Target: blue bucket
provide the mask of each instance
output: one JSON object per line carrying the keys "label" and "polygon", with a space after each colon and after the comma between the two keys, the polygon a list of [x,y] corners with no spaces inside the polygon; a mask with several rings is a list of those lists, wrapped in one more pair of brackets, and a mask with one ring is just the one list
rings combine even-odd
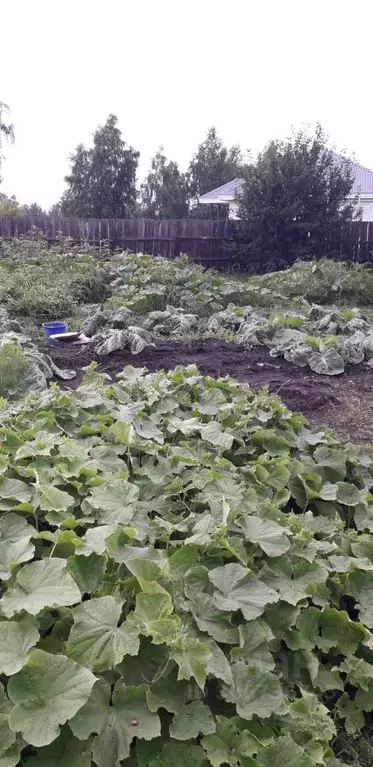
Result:
{"label": "blue bucket", "polygon": [[43,323],[43,328],[47,338],[50,345],[53,345],[54,342],[50,340],[50,336],[57,334],[61,334],[66,332],[67,328],[67,324],[62,322],[54,321],[56,322],[51,322]]}

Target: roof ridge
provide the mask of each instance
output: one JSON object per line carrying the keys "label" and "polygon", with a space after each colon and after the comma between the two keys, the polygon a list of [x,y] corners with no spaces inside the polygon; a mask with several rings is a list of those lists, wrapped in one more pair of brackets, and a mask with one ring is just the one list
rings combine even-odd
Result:
{"label": "roof ridge", "polygon": [[363,170],[373,174],[373,170],[362,164],[354,160],[350,160],[352,164],[362,169]]}
{"label": "roof ridge", "polygon": [[364,165],[356,160],[352,158],[347,156],[347,157],[339,153],[332,150],[333,154],[340,159],[344,161],[349,162],[353,165],[366,171],[373,174],[373,170]]}
{"label": "roof ridge", "polygon": [[203,201],[207,198],[218,196],[223,192],[228,190],[231,192],[236,191],[235,187],[244,182],[244,178],[238,176],[221,185],[217,187],[212,189],[204,194],[200,196],[199,200]]}

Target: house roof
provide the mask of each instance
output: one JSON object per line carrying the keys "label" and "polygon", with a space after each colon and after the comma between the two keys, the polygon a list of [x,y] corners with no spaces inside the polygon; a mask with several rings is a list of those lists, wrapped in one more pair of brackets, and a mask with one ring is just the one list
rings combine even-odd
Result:
{"label": "house roof", "polygon": [[199,198],[199,202],[203,204],[224,203],[228,203],[234,200],[241,187],[245,180],[241,178],[237,178],[203,195]]}
{"label": "house roof", "polygon": [[357,163],[352,162],[352,169],[355,177],[352,189],[350,195],[356,195],[373,194],[373,171]]}
{"label": "house roof", "polygon": [[[233,201],[240,190],[244,181],[242,178],[237,178],[207,193],[199,198],[200,204],[212,204],[216,203],[225,204]],[[357,163],[352,161],[352,170],[355,177],[353,185],[350,194],[352,196],[369,194],[373,194],[373,171]],[[335,155],[339,158],[341,156]]]}

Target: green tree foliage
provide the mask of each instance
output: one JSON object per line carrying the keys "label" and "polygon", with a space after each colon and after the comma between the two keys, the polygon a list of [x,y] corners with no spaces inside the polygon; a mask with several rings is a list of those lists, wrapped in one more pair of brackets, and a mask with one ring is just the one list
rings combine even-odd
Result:
{"label": "green tree foliage", "polygon": [[42,217],[47,215],[47,212],[37,203],[32,203],[30,204],[23,204],[21,207],[21,215],[39,216]]}
{"label": "green tree foliage", "polygon": [[222,141],[218,135],[215,127],[211,127],[208,132],[205,139],[199,146],[196,153],[190,162],[189,169],[192,197],[196,198],[229,181],[242,174],[243,159],[241,149],[237,144],[229,148],[224,146]]}
{"label": "green tree foliage", "polygon": [[144,217],[151,218],[179,219],[187,216],[189,207],[189,185],[187,175],[180,172],[178,165],[175,161],[168,161],[161,146],[151,161],[151,167],[141,188],[141,212]]}
{"label": "green tree foliage", "polygon": [[0,216],[15,216],[20,214],[20,207],[18,202],[14,195],[10,197],[4,193],[0,192]]}
{"label": "green tree foliage", "polygon": [[346,201],[346,196],[350,193],[353,182],[351,163],[337,156],[328,146],[328,137],[318,123],[314,131],[299,129],[284,141],[272,140],[259,155],[255,163],[250,164],[245,171],[245,182],[240,199],[240,216],[243,222],[242,228],[248,240],[248,245],[245,249],[246,256],[269,258],[276,253],[276,257],[283,256],[287,259],[301,255],[303,250],[309,252],[311,246],[315,255],[321,254],[331,228],[348,222],[354,217],[354,206]]}
{"label": "green tree foliage", "polygon": [[48,216],[59,217],[63,216],[61,201],[58,202],[53,204],[48,211]]}
{"label": "green tree foliage", "polygon": [[79,144],[70,158],[70,173],[65,177],[68,187],[61,200],[62,214],[68,216],[76,216],[86,218],[121,218],[129,215],[133,209],[136,201],[136,173],[138,164],[139,154],[123,140],[116,116],[110,115],[104,125],[98,127],[94,134],[92,147],[88,150],[83,144]]}
{"label": "green tree foliage", "polygon": [[[0,168],[1,170],[2,152],[2,145],[3,139],[11,141],[15,140],[14,139],[14,128],[12,124],[9,120],[9,106],[0,100]],[[1,175],[0,177],[0,184],[1,182]]]}
{"label": "green tree foliage", "polygon": [[47,215],[47,214],[38,203],[24,204],[22,206],[14,195],[10,196],[0,192],[0,216],[8,216],[12,217],[17,216],[38,216],[42,217]]}

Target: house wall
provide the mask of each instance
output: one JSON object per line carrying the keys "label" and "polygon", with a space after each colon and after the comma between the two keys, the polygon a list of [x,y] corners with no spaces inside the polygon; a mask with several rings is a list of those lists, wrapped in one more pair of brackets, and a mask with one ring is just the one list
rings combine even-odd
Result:
{"label": "house wall", "polygon": [[[367,222],[373,222],[373,194],[359,198],[357,205],[357,208],[362,210],[362,221]],[[238,209],[238,204],[233,201],[229,203],[229,218],[235,220],[239,220]]]}
{"label": "house wall", "polygon": [[362,220],[366,222],[373,222],[373,196],[368,199],[361,199],[359,202],[359,206],[362,210]]}
{"label": "house wall", "polygon": [[356,203],[356,211],[361,211],[362,216],[361,219],[364,222],[373,222],[373,194],[366,194],[361,196],[360,196],[356,202],[356,197],[351,197],[347,199],[353,203]]}
{"label": "house wall", "polygon": [[238,204],[235,202],[230,202],[229,205],[229,218],[234,220],[238,220],[239,219],[238,210]]}

